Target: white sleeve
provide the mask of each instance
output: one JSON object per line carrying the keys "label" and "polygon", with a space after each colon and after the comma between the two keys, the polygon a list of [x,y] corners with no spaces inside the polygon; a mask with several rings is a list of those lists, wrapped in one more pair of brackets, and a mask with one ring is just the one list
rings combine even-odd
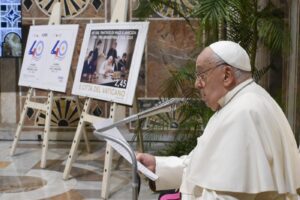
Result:
{"label": "white sleeve", "polygon": [[155,157],[156,161],[156,169],[155,171],[158,176],[158,180],[155,181],[156,190],[160,190],[177,189],[179,188],[181,184],[183,171],[186,166],[186,160],[187,156],[178,157],[172,156],[168,157]]}
{"label": "white sleeve", "polygon": [[105,69],[106,61],[104,61],[100,66],[99,70],[99,74],[105,74]]}

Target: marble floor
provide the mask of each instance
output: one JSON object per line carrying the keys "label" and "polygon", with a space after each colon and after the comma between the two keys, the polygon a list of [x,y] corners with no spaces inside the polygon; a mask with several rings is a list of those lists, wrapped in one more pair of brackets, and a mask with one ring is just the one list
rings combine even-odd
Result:
{"label": "marble floor", "polygon": [[[79,149],[77,158],[73,166],[70,174],[71,178],[64,181],[62,177],[65,166],[67,156],[71,147],[71,143],[59,142],[50,142],[47,157],[47,166],[44,170],[40,168],[41,152],[41,142],[19,142],[17,148],[16,153],[12,158],[9,154],[12,142],[8,141],[0,141],[0,200],[79,200],[83,199],[92,200],[100,199],[102,176],[102,171],[104,163],[104,159],[105,143],[91,143],[92,153],[86,153],[83,144]],[[131,169],[129,164],[125,161],[120,161],[119,157],[115,152],[113,163],[114,169],[112,173],[111,180],[110,194],[109,199],[122,200],[132,199],[131,178]],[[146,180],[142,177],[141,189],[139,199],[146,200],[157,199],[158,194],[151,192],[149,188]]]}

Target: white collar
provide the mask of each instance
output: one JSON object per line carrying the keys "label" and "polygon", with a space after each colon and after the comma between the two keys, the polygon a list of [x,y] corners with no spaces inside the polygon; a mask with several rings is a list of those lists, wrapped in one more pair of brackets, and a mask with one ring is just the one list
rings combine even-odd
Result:
{"label": "white collar", "polygon": [[253,82],[253,81],[252,77],[251,79],[248,79],[238,85],[231,90],[229,91],[222,97],[218,100],[218,104],[219,104],[221,108],[225,106],[235,95],[245,87]]}

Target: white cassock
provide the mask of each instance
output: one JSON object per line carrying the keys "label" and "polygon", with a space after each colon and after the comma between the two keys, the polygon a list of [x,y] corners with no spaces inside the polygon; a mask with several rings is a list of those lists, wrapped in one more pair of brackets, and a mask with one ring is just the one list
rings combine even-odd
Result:
{"label": "white cassock", "polygon": [[99,69],[98,68],[98,72],[99,74],[103,74],[103,76],[106,72],[110,71],[109,72],[113,71],[113,65],[111,64],[109,64],[108,60],[105,60],[101,65]]}
{"label": "white cassock", "polygon": [[297,199],[297,189],[300,188],[300,157],[293,133],[287,120],[281,109],[268,93],[251,79],[245,81],[226,94],[219,102],[222,108],[212,116],[207,125],[202,136],[198,138],[197,145],[189,155],[180,157],[156,157],[156,173],[159,177],[155,183],[157,190],[161,190],[179,188],[182,195],[182,199],[221,200],[235,200],[237,199],[248,200],[289,199]]}

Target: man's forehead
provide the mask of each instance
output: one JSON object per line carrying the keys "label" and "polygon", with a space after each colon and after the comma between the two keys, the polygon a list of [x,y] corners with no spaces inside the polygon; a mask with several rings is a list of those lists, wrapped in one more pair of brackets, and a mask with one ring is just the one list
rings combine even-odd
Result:
{"label": "man's forehead", "polygon": [[211,65],[211,57],[213,52],[212,51],[209,47],[208,47],[204,49],[198,56],[196,60],[196,67],[197,69],[201,69],[208,65]]}

